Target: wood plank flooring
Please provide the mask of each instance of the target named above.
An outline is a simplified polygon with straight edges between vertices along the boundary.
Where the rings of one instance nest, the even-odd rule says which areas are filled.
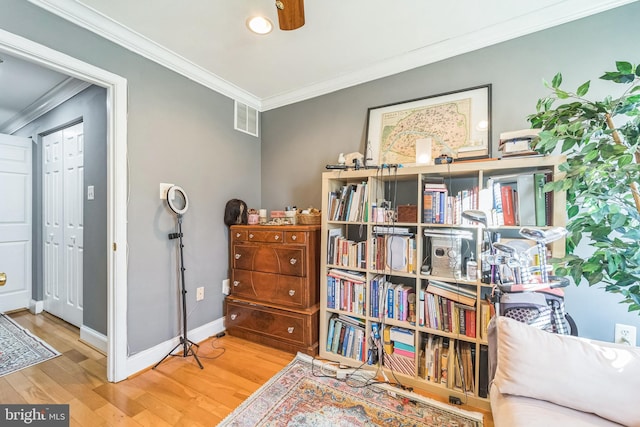
[[[200,370],[193,357],[169,357],[156,370],[149,369],[117,384],[106,382],[106,356],[79,341],[79,329],[47,313],[34,316],[26,310],[10,314],[14,320],[56,348],[62,355],[58,357],[0,378],[0,403],[70,404],[71,426],[215,426],[247,398],[293,359],[292,354],[277,350],[227,335],[219,339],[212,338],[201,343],[197,353],[205,369]],[[462,408],[484,413],[486,427],[494,427],[490,413],[467,406]]]

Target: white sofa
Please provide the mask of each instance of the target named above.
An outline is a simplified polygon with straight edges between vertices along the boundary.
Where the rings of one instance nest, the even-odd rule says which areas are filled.
[[[495,427],[544,426],[627,426],[640,427],[640,348],[620,345],[581,338],[548,333],[506,317],[497,317],[495,321],[495,336],[490,338],[490,352],[496,351],[490,359],[496,358],[495,375],[490,387],[490,399]]]

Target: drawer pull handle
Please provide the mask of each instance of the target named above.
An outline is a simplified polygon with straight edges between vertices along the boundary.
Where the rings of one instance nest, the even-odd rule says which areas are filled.
[[[292,289],[290,290],[288,291],[290,292],[288,292],[291,297],[293,297],[295,295],[296,291]]]
[[[235,256],[234,256],[236,260],[241,258],[241,254],[236,253]]]
[[[236,233],[236,238],[239,238],[241,235],[241,233]]]
[[[294,327],[288,327],[288,329],[287,330],[289,334],[292,334],[294,331]]]
[[[240,282],[238,281],[234,281],[233,283],[234,287],[235,287],[239,286]]]
[[[236,319],[237,318],[237,314],[231,314],[231,316],[230,316],[232,321]]]
[[[253,239],[254,235],[253,234],[249,234],[249,238],[252,239]]]
[[[297,236],[296,235],[292,235],[291,239],[294,241],[297,240]]]
[[[290,259],[290,264],[293,265],[295,265],[297,263],[297,259],[293,258]]]
[[[275,240],[279,240],[279,235],[275,235],[274,238]]]

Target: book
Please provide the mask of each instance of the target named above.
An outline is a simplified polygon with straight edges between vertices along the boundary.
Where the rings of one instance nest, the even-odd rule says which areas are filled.
[[[536,225],[535,196],[534,174],[522,174],[517,176],[517,182],[518,214],[518,225],[523,226],[532,226]]]
[[[394,342],[398,342],[406,344],[414,347],[414,331],[404,328],[393,326],[390,329],[390,340]]]
[[[484,345],[481,345],[479,355],[479,366],[478,389],[478,396],[483,398],[487,398],[489,393],[489,374],[488,347]]]
[[[547,225],[546,216],[546,201],[544,189],[544,186],[546,182],[545,175],[544,173],[534,173],[535,197],[534,204],[535,202],[536,222],[535,226],[542,227]]]
[[[331,350],[331,352],[336,353],[338,352],[338,349],[340,340],[340,336],[342,332],[343,328],[342,322],[340,320],[336,320],[334,324],[333,340]]]
[[[337,317],[334,315],[332,315],[329,321],[327,331],[327,336],[326,349],[327,351],[331,351],[332,346],[333,342],[334,330],[335,324]]]
[[[455,291],[446,289],[433,285],[430,280],[426,290],[429,293],[434,294],[453,301],[459,302],[466,305],[473,306],[475,305],[476,301],[475,297],[471,297],[467,296]]]
[[[415,352],[411,352],[394,346],[393,354],[401,355],[402,356],[413,359],[414,357],[415,359]]]
[[[503,220],[505,226],[516,226],[515,210],[513,188],[509,185],[502,185],[500,189],[501,193],[501,198],[503,213]]]

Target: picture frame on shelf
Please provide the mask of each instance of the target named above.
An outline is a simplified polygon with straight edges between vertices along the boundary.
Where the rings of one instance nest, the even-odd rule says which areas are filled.
[[[367,117],[366,158],[366,166],[388,164],[417,165],[433,164],[433,160],[444,155],[456,159],[479,159],[491,157],[491,84],[469,88],[386,105],[369,108]]]

